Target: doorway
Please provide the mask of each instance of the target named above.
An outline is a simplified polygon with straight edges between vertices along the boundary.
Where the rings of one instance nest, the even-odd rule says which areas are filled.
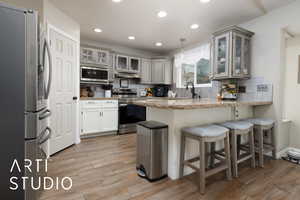
[[[60,151],[74,144],[75,142],[77,122],[77,107],[78,102],[76,98],[77,94],[76,90],[78,82],[77,49],[77,42],[66,35],[62,32],[51,26],[49,27],[49,41],[52,54],[52,61],[53,65],[52,74],[53,72],[52,81],[52,87],[50,97],[50,108],[52,111],[52,115],[50,121],[50,125],[53,129],[53,133],[49,143],[48,153],[51,155]]]
[[[291,37],[286,40],[286,55],[285,84],[284,93],[285,103],[284,107],[285,113],[284,111],[285,118],[291,121],[289,130],[290,136],[290,147],[296,148],[300,149],[300,91],[300,36]]]

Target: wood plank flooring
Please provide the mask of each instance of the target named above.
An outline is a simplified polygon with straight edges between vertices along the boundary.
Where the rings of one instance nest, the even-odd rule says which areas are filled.
[[[197,175],[193,174],[180,180],[173,181],[167,178],[157,182],[151,183],[138,177],[135,168],[136,134],[128,134],[130,135],[100,137],[83,140],[81,144],[73,146],[57,154],[50,159],[49,164],[48,176],[53,177],[63,177],[68,176],[73,179],[73,187],[70,191],[57,190],[44,191],[40,200],[145,200],[221,200],[295,200],[300,199],[300,166],[280,160],[275,161],[271,160],[266,161],[264,169],[258,168],[254,169],[248,168],[249,164],[243,165],[240,169],[240,177],[229,182],[225,178],[225,173],[218,174],[209,178],[205,195],[200,195],[197,186]]]

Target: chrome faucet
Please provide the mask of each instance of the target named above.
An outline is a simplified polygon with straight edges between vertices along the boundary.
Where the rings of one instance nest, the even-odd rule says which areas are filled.
[[[186,90],[190,89],[189,88],[189,85],[192,85],[191,91],[193,100],[195,97],[196,99],[197,93],[196,95],[195,90],[194,83],[192,82],[187,82],[186,86]]]

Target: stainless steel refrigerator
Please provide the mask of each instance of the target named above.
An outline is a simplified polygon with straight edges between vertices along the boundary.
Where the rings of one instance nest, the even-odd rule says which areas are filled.
[[[1,136],[0,143],[0,199],[21,200],[33,200],[37,199],[38,192],[32,189],[30,184],[26,184],[26,190],[22,190],[22,181],[21,177],[32,177],[35,183],[42,174],[42,169],[39,174],[36,169],[36,159],[45,159],[45,155],[41,147],[51,136],[51,129],[47,125],[47,120],[52,113],[47,108],[47,100],[49,96],[51,83],[51,57],[48,45],[46,41],[41,35],[37,12],[29,10],[16,8],[0,3],[0,120],[1,118],[0,131]],[[32,172],[24,169],[24,158],[32,160],[33,166],[31,167]],[[10,170],[15,159],[20,163],[21,173],[14,169],[11,174]],[[14,176],[19,180],[15,181],[19,186],[17,190],[12,190],[8,188],[12,186],[10,178]]]

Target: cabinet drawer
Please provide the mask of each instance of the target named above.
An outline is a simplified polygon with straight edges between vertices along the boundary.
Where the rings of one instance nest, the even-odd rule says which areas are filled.
[[[118,108],[118,100],[89,100],[87,101],[81,101],[81,107],[82,109],[99,108]]]

